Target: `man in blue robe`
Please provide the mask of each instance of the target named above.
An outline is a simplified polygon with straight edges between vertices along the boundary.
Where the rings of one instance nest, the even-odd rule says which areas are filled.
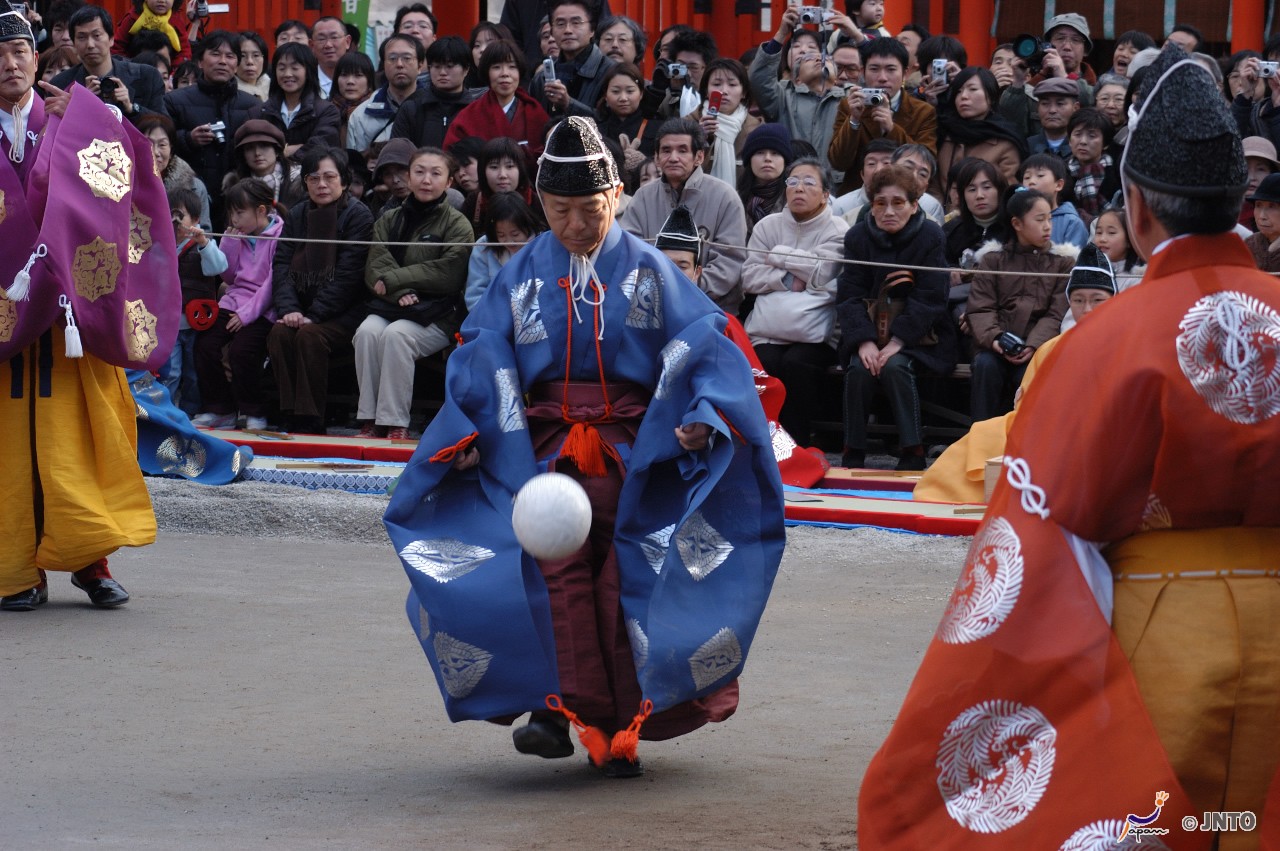
[[[517,750],[551,759],[573,754],[568,722],[577,727],[592,763],[608,776],[638,776],[637,738],[666,739],[728,717],[737,708],[737,681],[778,567],[784,543],[781,482],[748,362],[723,333],[726,317],[664,255],[613,223],[621,186],[615,166],[591,121],[571,116],[551,134],[537,179],[551,231],[534,239],[504,267],[462,328],[462,343],[449,361],[446,403],[422,438],[384,518],[411,582],[407,613],[438,680],[450,718],[510,721],[527,711],[534,714],[512,733]],[[521,550],[511,527],[512,497],[530,477],[547,470],[568,474],[582,484],[593,504],[592,530],[579,551],[561,560],[536,560]]]

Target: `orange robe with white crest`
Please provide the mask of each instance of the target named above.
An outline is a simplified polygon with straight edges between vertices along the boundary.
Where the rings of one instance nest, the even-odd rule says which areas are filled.
[[[1008,442],[1006,467],[946,610],[890,735],[868,768],[859,798],[859,840],[866,849],[1111,849],[1129,814],[1148,815],[1157,791],[1171,793],[1152,827],[1169,833],[1144,837],[1140,848],[1209,849],[1215,834],[1182,829],[1183,819],[1212,811],[1254,811],[1261,821],[1253,832],[1222,832],[1220,851],[1280,847],[1276,773],[1280,758],[1280,402],[1280,282],[1257,271],[1238,236],[1222,235],[1179,237],[1154,256],[1143,286],[1124,292],[1056,346],[1028,393]]]
[[[25,128],[29,133],[22,155],[15,163],[9,138],[0,147],[0,283],[7,289],[24,269],[31,279],[27,298],[12,300],[0,293],[0,489],[0,523],[0,597],[30,589],[40,582],[38,569],[76,571],[124,546],[139,546],[155,540],[155,519],[136,456],[136,408],[123,370],[116,363],[155,369],[172,346],[179,302],[173,240],[153,244],[151,223],[168,224],[167,203],[144,137],[118,121],[93,94],[76,85],[65,118],[47,118],[36,96]],[[85,356],[70,359],[66,354],[67,305],[79,329]]]

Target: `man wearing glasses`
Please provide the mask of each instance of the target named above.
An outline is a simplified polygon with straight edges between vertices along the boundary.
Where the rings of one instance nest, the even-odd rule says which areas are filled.
[[[1093,49],[1088,23],[1082,15],[1075,13],[1065,13],[1051,19],[1043,37],[1050,44],[1050,48],[1046,50],[1041,72],[1030,80],[1033,86],[1047,78],[1064,77],[1077,81],[1081,92],[1080,101],[1081,106],[1093,106],[1093,88],[1097,81],[1096,74],[1084,59]]]
[[[463,109],[487,89],[466,89],[465,78],[471,67],[471,54],[465,42],[458,36],[444,36],[435,40],[425,53],[428,77],[425,81],[421,76],[414,94],[403,102],[396,116],[391,132],[391,138],[408,138],[417,146],[444,147],[444,139],[450,124]]]
[[[313,27],[311,45],[318,61],[321,93],[325,99],[329,99],[333,81],[333,76],[339,59],[351,49],[351,38],[342,20],[336,17],[325,17],[318,20]]]
[[[529,93],[539,100],[551,116],[577,115],[595,117],[595,105],[601,97],[604,77],[616,62],[604,55],[592,40],[596,22],[595,13],[586,0],[553,0],[549,5],[549,17],[552,33],[560,52],[555,68],[554,78],[548,80],[540,69],[529,85]]]
[[[395,34],[384,40],[381,49],[382,70],[387,83],[375,92],[373,96],[356,107],[349,118],[347,133],[347,148],[365,153],[375,144],[386,143],[392,136],[393,126],[400,108],[417,91],[417,81],[426,60],[427,50],[416,37],[406,34]]]

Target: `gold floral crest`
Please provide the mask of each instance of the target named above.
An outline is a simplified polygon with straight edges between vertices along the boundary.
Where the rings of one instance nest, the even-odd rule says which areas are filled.
[[[91,302],[114,291],[122,268],[116,249],[116,244],[107,242],[99,236],[89,243],[79,246],[76,250],[72,266],[72,276],[77,294]]]
[[[157,326],[157,317],[148,310],[143,300],[125,300],[125,319],[126,344],[130,360],[143,363],[158,345]]]
[[[78,151],[79,170],[78,175],[90,188],[95,196],[109,198],[118,203],[129,191],[132,163],[120,142],[106,142],[96,138],[89,146]]]
[[[152,218],[142,213],[135,203],[132,207],[131,228],[129,240],[128,255],[129,262],[136,265],[140,262],[145,252],[151,249],[153,245],[150,228],[152,222]]]

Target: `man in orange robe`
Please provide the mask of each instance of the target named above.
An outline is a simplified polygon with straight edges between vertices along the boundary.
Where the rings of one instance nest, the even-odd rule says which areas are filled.
[[[1125,833],[1128,847],[1233,851],[1280,846],[1276,769],[1280,759],[1280,582],[1280,498],[1280,285],[1254,268],[1244,244],[1232,233],[1248,177],[1236,128],[1208,73],[1175,48],[1163,51],[1143,85],[1121,173],[1134,242],[1150,263],[1144,282],[1061,341],[1028,393],[1008,444],[1005,473],[895,726],[867,771],[860,797],[859,843],[865,849],[1111,849]],[[1206,811],[1250,811],[1260,819],[1254,831],[1189,831]]]

